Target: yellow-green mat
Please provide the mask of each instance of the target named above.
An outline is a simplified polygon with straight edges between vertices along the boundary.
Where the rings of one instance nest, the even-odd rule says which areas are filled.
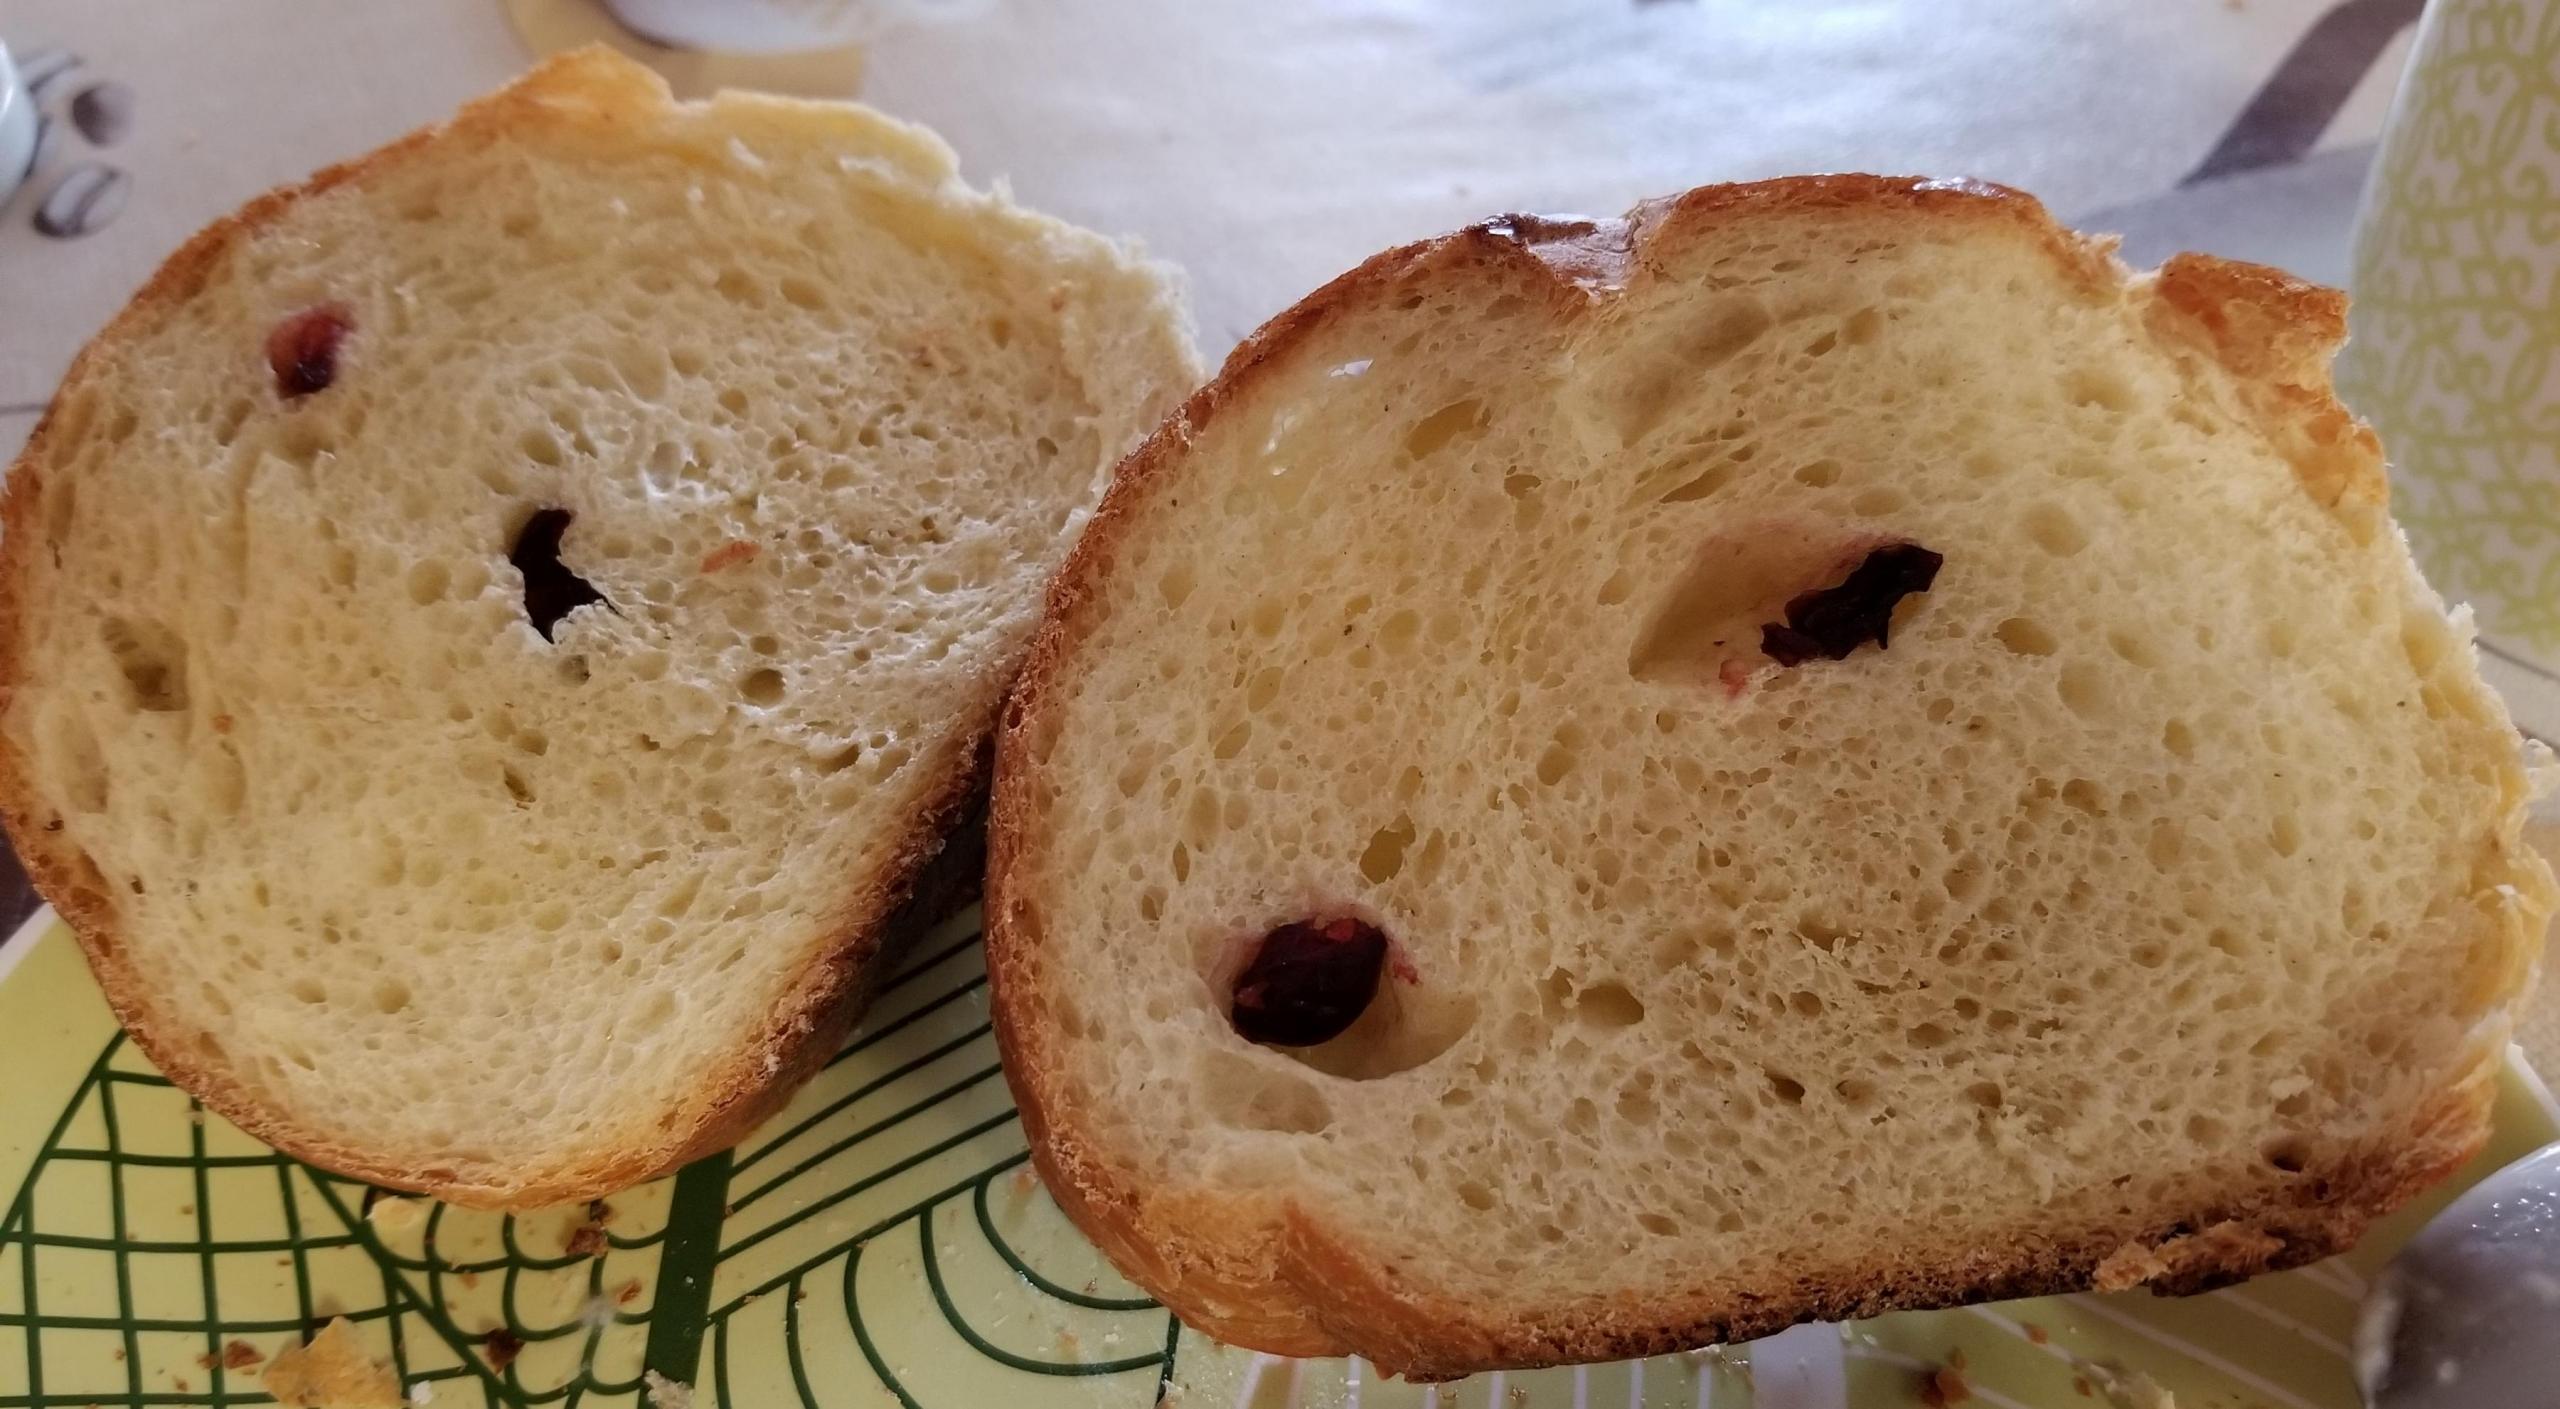
[[[835,1063],[739,1150],[612,1199],[599,1251],[570,1251],[584,1208],[510,1217],[436,1208],[417,1218],[367,1217],[368,1188],[281,1157],[189,1102],[121,1038],[66,932],[49,920],[0,987],[0,1406],[260,1404],[264,1362],[330,1316],[347,1316],[418,1401],[444,1409],[486,1405],[632,1406],[647,1402],[643,1370],[696,1387],[695,1405],[1001,1406],[1356,1406],[1794,1409],[1921,1405],[1926,1377],[1960,1353],[1967,1402],[1999,1409],[2175,1402],[2183,1409],[2353,1409],[2345,1348],[2364,1281],[2411,1226],[2478,1175],[2554,1137],[2546,1095],[2518,1065],[2503,1083],[2497,1139],[2475,1168],[2344,1258],[2189,1301],[2126,1296],[2054,1298],[1816,1328],[1732,1351],[1413,1387],[1344,1361],[1288,1362],[1222,1347],[1186,1330],[1112,1271],[1068,1226],[1029,1173],[987,1022],[983,972],[971,915],[926,940]],[[493,1369],[491,1333],[522,1352]]]

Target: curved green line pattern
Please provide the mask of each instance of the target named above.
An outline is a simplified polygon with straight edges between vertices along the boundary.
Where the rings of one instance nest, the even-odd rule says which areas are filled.
[[[816,1128],[864,1098],[886,1088],[895,1081],[989,1034],[992,1027],[982,1024],[894,1068],[837,1099],[781,1133],[738,1162],[738,1169],[743,1170]]]
[[[1028,1153],[991,1170],[977,1181],[972,1196],[973,1211],[987,1243],[1017,1275],[1044,1295],[1082,1309],[1116,1312],[1142,1310],[1159,1305],[1151,1297],[1107,1298],[1074,1291],[1051,1280],[1029,1265],[996,1228],[988,1202],[988,1188],[995,1178],[1028,1161]]]
[[[803,1405],[1148,1409],[1166,1397],[1191,1409],[1268,1404],[1294,1389],[1310,1403],[1350,1404],[1354,1371],[1342,1361],[1273,1365],[1195,1339],[1145,1298],[1077,1290],[1083,1268],[1110,1275],[1027,1171],[1024,1138],[998,1084],[953,1081],[984,1016],[952,1001],[984,985],[972,948],[945,943],[884,995],[877,1017],[776,1121],[737,1150],[619,1196],[600,1258],[551,1253],[578,1210],[519,1216],[433,1208],[413,1223],[366,1206],[367,1186],[268,1153],[143,1069],[137,1051],[97,1026],[97,1055],[60,1072],[63,1107],[25,1123],[45,1133],[0,1222],[0,1409],[262,1403],[254,1367],[210,1373],[234,1338],[269,1356],[301,1336],[310,1316],[344,1314],[406,1385],[433,1387],[432,1409],[643,1409],[642,1369],[695,1386],[705,1409]],[[1854,1404],[1915,1406],[1915,1369],[1965,1352],[1984,1403],[2069,1405],[2078,1366],[2110,1360],[2137,1367],[2186,1403],[2223,1403],[2245,1388],[2215,1367],[2230,1363],[2320,1409],[2347,1409],[2354,1393],[2342,1359],[2318,1348],[2350,1336],[2357,1282],[2333,1266],[2255,1280],[2240,1294],[2259,1314],[2202,1301],[2049,1299],[1963,1313],[1885,1317],[1858,1325],[1846,1368]],[[1749,1392],[1741,1355],[1509,1376],[1502,1406],[1741,1404]],[[2522,1081],[2502,1084],[2496,1135],[2471,1177],[2560,1133]],[[2392,1217],[2353,1264],[2369,1276],[2394,1242],[2465,1180]],[[807,1160],[811,1145],[856,1120],[853,1091],[894,1115],[825,1159]],[[1368,1378],[1355,1391],[1364,1409],[1416,1409],[1418,1387]],[[754,1208],[732,1221],[727,1194],[735,1169],[762,1170]],[[525,1344],[503,1374],[490,1367],[482,1337],[499,1327]],[[2317,1331],[2319,1340],[2270,1339],[2268,1311]],[[1484,1405],[1488,1384],[1440,1388],[1437,1403]]]
[[[1000,1066],[989,1065],[923,1097],[905,1108],[846,1135],[733,1200],[731,1210],[744,1209],[837,1156],[932,1109],[960,1093],[1000,1075]]]
[[[954,1352],[978,1357],[993,1371],[1090,1381],[1144,1374],[1126,1402],[1144,1409],[1169,1382],[1180,1326],[1169,1317],[1163,1350],[1091,1360],[1011,1351],[972,1324],[961,1288],[996,1275],[1063,1329],[1078,1317],[1155,1311],[1151,1299],[1080,1292],[1043,1273],[1016,1243],[1026,1232],[1073,1238],[1051,1203],[1007,1200],[1001,1219],[989,1193],[997,1179],[1020,1175],[1028,1156],[994,1062],[975,930],[959,928],[883,987],[876,1009],[800,1101],[737,1151],[617,1198],[599,1257],[553,1251],[574,1210],[505,1216],[432,1204],[407,1227],[374,1222],[372,1189],[265,1150],[188,1103],[118,1035],[107,1040],[60,1111],[0,1226],[0,1253],[20,1259],[0,1289],[0,1326],[24,1333],[25,1384],[0,1376],[0,1406],[264,1403],[257,1370],[222,1365],[230,1342],[251,1339],[262,1359],[343,1314],[409,1385],[433,1385],[436,1406],[641,1405],[640,1367],[707,1388],[714,1403],[787,1369],[788,1393],[811,1406],[844,1398],[802,1345],[814,1308],[801,1304],[819,1267],[841,1259],[844,1326],[887,1395],[915,1409],[944,1409],[888,1361],[855,1285],[867,1242],[912,1231],[920,1261],[914,1301],[897,1309],[948,1327]],[[106,1333],[122,1346],[115,1386],[81,1377],[58,1352],[48,1373],[48,1336]],[[778,1292],[785,1352],[764,1365],[732,1363],[742,1312]],[[52,1255],[112,1259],[110,1302],[82,1302],[43,1271]],[[96,1194],[98,1223],[43,1222],[38,1185]],[[186,1217],[134,1202],[137,1179],[194,1191]],[[959,1272],[935,1242],[936,1218],[984,1243]],[[523,1347],[513,1364],[494,1369],[484,1342],[501,1328]],[[197,1349],[180,1370],[147,1362],[168,1336]],[[851,1210],[861,1227],[814,1240],[808,1231]],[[190,1305],[166,1302],[168,1285],[193,1287]],[[756,1182],[731,1196],[732,1178],[752,1169]],[[626,1308],[614,1297],[636,1281],[641,1294]],[[117,1107],[136,1099],[150,1105],[144,1117]],[[883,1113],[849,1125],[866,1102]]]
[[[804,1299],[805,1291],[801,1278],[795,1277],[786,1288],[784,1343],[790,1372],[795,1388],[803,1404],[817,1404],[817,1395],[808,1375],[800,1335],[800,1302]]]
[[[926,1281],[936,1303],[950,1325],[977,1353],[1011,1368],[1038,1374],[1078,1376],[1118,1374],[1160,1363],[1161,1356],[1152,1353],[1114,1360],[1087,1362],[1052,1362],[1033,1359],[1004,1350],[983,1338],[953,1301],[942,1278],[932,1236],[930,1211],[915,1220]]]
[[[873,1371],[905,1409],[923,1409],[922,1405],[906,1388],[880,1354],[863,1319],[857,1315],[852,1318],[851,1325],[858,1346]],[[849,1308],[858,1304],[855,1285],[864,1244],[856,1243],[846,1256],[842,1281],[844,1304]],[[814,1406],[815,1400],[804,1401]]]

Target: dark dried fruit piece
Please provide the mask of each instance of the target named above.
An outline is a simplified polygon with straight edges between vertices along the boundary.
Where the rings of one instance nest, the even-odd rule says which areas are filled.
[[[338,349],[352,326],[352,315],[344,304],[331,303],[303,310],[279,323],[267,336],[265,352],[280,395],[293,400],[326,389],[334,381]]]
[[[530,622],[546,641],[552,640],[558,622],[577,608],[598,603],[610,604],[598,590],[560,561],[561,541],[575,514],[561,508],[543,508],[534,513],[520,530],[508,558],[522,578],[525,609]]]
[[[1892,614],[1904,596],[1929,590],[1943,562],[1943,555],[1909,542],[1872,549],[1840,583],[1800,594],[1786,603],[1786,621],[1762,626],[1761,652],[1782,666],[1794,666],[1816,658],[1841,660],[1867,641],[1886,647]]]
[[[601,1257],[610,1247],[606,1227],[615,1212],[605,1200],[592,1200],[586,1205],[583,1221],[571,1228],[564,1241],[564,1255],[572,1257]]]
[[[504,1372],[518,1357],[525,1346],[521,1339],[503,1328],[490,1330],[484,1337],[482,1343],[490,1367],[493,1371]]]
[[[1300,921],[1282,925],[1265,936],[1235,982],[1230,1018],[1238,1034],[1255,1043],[1293,1047],[1314,1046],[1339,1035],[1354,1023],[1374,999],[1388,957],[1389,941],[1383,931],[1365,921],[1347,917],[1320,922]]]

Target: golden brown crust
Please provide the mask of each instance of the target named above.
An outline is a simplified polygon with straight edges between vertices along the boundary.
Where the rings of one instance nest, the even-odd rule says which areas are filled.
[[[267,1108],[154,1013],[148,988],[120,945],[114,911],[91,859],[64,840],[33,788],[28,760],[0,733],[0,819],[35,885],[73,930],[117,1019],[161,1072],[250,1134],[294,1156],[363,1180],[474,1207],[527,1208],[584,1199],[625,1188],[737,1142],[833,1053],[854,1021],[881,952],[952,892],[928,886],[921,908],[907,903],[986,780],[986,757],[962,739],[880,872],[849,897],[756,1040],[664,1120],[662,1139],[593,1162],[552,1169],[477,1172],[400,1162],[331,1140]],[[598,46],[554,57],[504,89],[465,106],[452,119],[257,198],[196,234],[168,258],[125,307],[79,354],[10,472],[0,507],[0,718],[10,710],[23,680],[24,624],[44,607],[31,597],[53,585],[35,568],[45,542],[40,511],[43,471],[69,399],[118,350],[198,292],[225,253],[302,202],[358,178],[418,159],[438,142],[564,120],[609,122],[620,106],[666,101],[667,89],[652,73]]]
[[[1760,1336],[1793,1324],[2115,1285],[2187,1293],[2314,1260],[2351,1246],[2371,1222],[2459,1167],[2486,1138],[2491,1071],[2476,1071],[2389,1145],[2315,1162],[2290,1181],[2236,1201],[2204,1179],[2190,1207],[2128,1219],[2095,1196],[2022,1211],[2009,1237],[1911,1248],[1869,1266],[1798,1270],[1750,1287],[1702,1286],[1685,1298],[1556,1307],[1533,1318],[1506,1318],[1409,1280],[1330,1227],[1323,1213],[1269,1193],[1220,1198],[1139,1188],[1083,1130],[1050,1048],[1038,906],[1040,746],[1123,540],[1141,530],[1149,501],[1175,483],[1191,439],[1232,404],[1250,401],[1325,323],[1428,274],[1511,280],[1566,305],[1596,306],[1607,289],[1641,278],[1718,224],[1776,214],[1883,213],[1996,224],[2035,244],[2093,302],[2125,296],[2110,245],[2065,231],[2031,197],[1984,183],[1829,175],[1702,188],[1602,222],[1506,217],[1377,255],[1303,299],[1240,344],[1218,374],[1123,462],[1112,488],[1058,577],[999,734],[991,814],[986,936],[995,1028],[1038,1169],[1062,1209],[1132,1278],[1198,1330],[1233,1343],[1286,1355],[1358,1354],[1411,1379],[1651,1354]],[[2148,321],[2163,341],[2196,348],[2257,399],[2244,409],[2286,444],[2315,500],[2331,507],[2379,504],[2380,461],[2370,435],[2330,397],[2325,363],[2344,332],[2340,296],[2256,267],[2182,255],[2161,272]]]
[[[2240,394],[2243,410],[2293,464],[2306,490],[2324,507],[2373,520],[2387,500],[2387,481],[2378,437],[2335,399],[2330,386],[2329,360],[2346,333],[2346,298],[2336,290],[2309,284],[2279,270],[2191,253],[2173,256],[2157,271],[2145,322],[2162,344],[2199,350],[2224,370]]]

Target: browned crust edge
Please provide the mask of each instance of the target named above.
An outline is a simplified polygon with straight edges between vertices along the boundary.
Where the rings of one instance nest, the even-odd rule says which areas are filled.
[[[88,856],[47,830],[26,757],[0,734],[0,819],[35,885],[73,930],[116,1017],[143,1052],[175,1083],[258,1139],[303,1160],[374,1184],[413,1191],[463,1206],[522,1209],[589,1198],[631,1186],[736,1143],[833,1054],[858,1016],[886,949],[967,901],[974,887],[933,881],[927,872],[982,797],[990,762],[984,741],[997,713],[992,698],[970,734],[960,733],[933,785],[872,882],[846,899],[775,1011],[742,1049],[661,1122],[662,1137],[654,1142],[552,1168],[467,1170],[355,1147],[277,1113],[157,1021],[146,988],[119,941],[114,912]],[[117,347],[198,291],[223,253],[305,200],[417,156],[447,137],[503,130],[552,106],[669,102],[666,85],[648,70],[596,45],[548,59],[506,87],[463,106],[453,117],[254,199],[203,229],[170,255],[118,314],[78,353],[61,386],[78,388]],[[34,555],[41,545],[41,470],[65,397],[58,393],[11,468],[0,506],[0,717],[13,707],[23,682],[24,623],[33,609]],[[952,850],[974,857],[975,843]]]
[[[1622,1358],[1748,1339],[1798,1323],[2133,1284],[2182,1295],[2318,1259],[2350,1247],[2372,1222],[2462,1166],[2486,1141],[2494,1065],[2467,1072],[2390,1145],[2307,1168],[2292,1184],[2236,1206],[2200,1206],[2129,1229],[2090,1210],[2081,1232],[2056,1236],[2069,1210],[2024,1210],[2007,1245],[1953,1244],[1861,1267],[1809,1270],[1786,1286],[1701,1289],[1691,1296],[1503,1319],[1399,1276],[1373,1253],[1331,1232],[1322,1214],[1276,1195],[1175,1201],[1135,1183],[1081,1125],[1052,1059],[1033,874],[1044,852],[1037,797],[1044,783],[1030,750],[1098,617],[1101,583],[1201,428],[1257,391],[1326,322],[1435,266],[1471,262],[1511,266],[1564,301],[1641,274],[1668,249],[1724,223],[1770,214],[1885,211],[2004,225],[2046,251],[2071,284],[2096,300],[2120,297],[2124,278],[2108,243],[2061,228],[2032,197],[1987,183],[1839,174],[1700,188],[1604,222],[1507,217],[1377,255],[1309,295],[1246,339],[1207,383],[1123,462],[1113,486],[1060,573],[999,731],[991,810],[986,936],[994,1027],[1039,1173],[1062,1209],[1124,1272],[1195,1328],[1224,1341],[1288,1356],[1361,1354],[1386,1371],[1425,1381],[1487,1370]],[[2161,270],[2147,316],[2155,334],[2214,361],[2254,398],[2240,410],[2287,450],[2306,425],[2326,454],[2314,473],[2293,455],[2307,492],[2330,509],[2379,511],[2384,476],[2377,443],[2329,394],[2325,362],[2343,334],[2343,297],[2272,270],[2184,254]]]

